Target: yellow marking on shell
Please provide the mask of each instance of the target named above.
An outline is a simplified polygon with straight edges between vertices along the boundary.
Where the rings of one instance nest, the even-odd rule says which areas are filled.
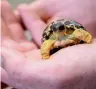
[[[48,59],[50,57],[50,53],[51,49],[55,48],[54,47],[54,43],[58,40],[58,34],[54,33],[55,39],[51,40],[53,39],[46,40],[44,41],[41,47],[41,54],[43,59]]]
[[[48,26],[47,30],[45,30],[45,33],[47,33],[51,30]]]
[[[48,37],[50,33],[50,32],[45,33],[47,34]]]
[[[48,59],[50,56],[50,50],[52,49],[53,45],[54,44],[56,40],[48,40],[44,41],[41,47],[41,54],[43,59]]]
[[[73,35],[77,38],[81,40],[82,40],[87,43],[91,43],[92,42],[92,38],[91,34],[84,30],[80,29],[76,29],[73,33],[72,35]]]

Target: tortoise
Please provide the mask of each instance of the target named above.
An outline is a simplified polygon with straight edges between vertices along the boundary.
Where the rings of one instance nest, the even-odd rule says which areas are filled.
[[[75,21],[71,20],[63,19],[59,19],[61,20],[57,20],[51,23],[47,26],[43,32],[42,37],[41,53],[41,55],[43,59],[47,59],[54,53],[63,48],[74,45],[78,44],[87,43],[88,43],[88,44],[92,42],[92,37],[90,33],[86,31],[86,29],[79,23]]]

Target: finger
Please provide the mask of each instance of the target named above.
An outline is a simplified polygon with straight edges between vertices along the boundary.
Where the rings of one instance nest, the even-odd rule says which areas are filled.
[[[27,41],[19,43],[20,48],[19,46],[20,49],[22,46],[22,51],[25,52],[29,52],[27,51],[33,50],[38,48],[37,45],[32,42],[28,42]]]
[[[56,14],[51,18],[47,21],[48,24],[54,21],[66,18],[67,19],[71,20],[75,20],[77,19],[72,16],[71,18],[67,13],[61,12],[60,12]]]
[[[27,59],[27,60],[36,61],[43,61],[41,60],[42,58],[40,52],[40,50],[31,50],[31,51],[24,53]]]
[[[10,49],[12,49],[17,50],[21,52],[25,52],[25,49],[21,46],[20,46],[18,42],[17,44],[17,42],[7,38],[5,38],[2,40],[2,44],[1,45]]]
[[[9,34],[8,30],[7,26],[6,26],[4,21],[3,20],[2,18],[1,20],[1,35],[4,37],[11,37],[10,32]]]
[[[15,41],[10,39],[6,39],[6,38],[2,40],[2,46],[7,47],[7,48],[16,50],[20,52],[23,52],[24,53],[34,49],[37,49],[36,45],[35,45],[31,42],[24,42],[18,43]]]
[[[42,20],[46,21],[54,15],[58,9],[56,11],[56,7],[51,7],[53,3],[54,4],[56,5],[56,3],[58,7],[58,4],[55,0],[51,1],[42,0],[38,0],[33,2],[30,4],[31,9],[37,13],[40,17]]]
[[[15,9],[14,14],[19,22],[21,22],[21,20],[18,10],[16,10]]]
[[[22,26],[24,31],[26,30],[26,28],[22,20],[18,10],[16,9],[14,12],[15,15],[17,19]]]
[[[26,40],[26,38],[25,38],[23,29],[19,23],[19,22],[13,12],[11,7],[10,6],[7,1],[5,1],[5,0],[1,2],[1,14],[3,18],[4,22],[5,22],[9,29],[8,31],[9,31],[13,39],[17,41],[24,40]]]
[[[22,5],[18,7],[18,9],[23,20],[25,24],[27,29],[30,30],[31,34],[32,32],[32,37],[35,42],[39,45],[41,45],[41,41],[42,33],[44,29],[46,26],[46,25],[35,12],[31,10],[31,8],[25,5]]]

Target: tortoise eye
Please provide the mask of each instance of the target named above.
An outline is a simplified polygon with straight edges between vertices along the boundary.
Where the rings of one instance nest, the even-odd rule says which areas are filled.
[[[53,30],[54,32],[57,31],[56,27],[53,27]]]
[[[65,29],[64,25],[63,24],[59,26],[59,30],[62,31]]]
[[[57,31],[56,24],[53,24],[51,27],[54,32]]]

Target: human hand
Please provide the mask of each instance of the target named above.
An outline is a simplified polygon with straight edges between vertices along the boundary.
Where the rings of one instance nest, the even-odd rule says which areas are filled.
[[[41,57],[39,50],[35,48],[33,51],[32,49],[23,53],[22,50],[18,50],[18,49],[14,47],[13,41],[9,39],[10,41],[10,42],[7,40],[2,40],[2,55],[4,58],[3,63],[2,63],[7,75],[6,79],[8,79],[8,83],[11,85],[21,89],[35,89],[58,89],[70,89],[75,88],[73,89],[82,88],[92,89],[96,88],[96,83],[95,85],[96,79],[96,56],[95,49],[96,51],[96,44],[94,40],[93,43],[94,44],[90,44],[78,45],[66,48],[59,51],[55,54],[51,56],[52,57],[48,60],[42,60]],[[34,22],[33,20],[25,17],[27,22],[30,21]],[[44,27],[46,24],[42,26],[42,24],[40,24],[37,26],[39,26],[38,28]],[[35,25],[34,25],[36,30],[37,30],[36,27],[37,25]],[[41,20],[36,20],[38,21],[41,23]],[[34,34],[35,37],[38,35]],[[25,13],[21,13],[24,15]],[[27,14],[30,12],[26,13],[26,15]],[[86,51],[86,52],[84,51],[85,49]],[[2,77],[5,78],[5,77],[6,76]],[[29,25],[31,25],[30,23]],[[7,45],[6,43],[7,41]],[[26,26],[26,23],[25,24]],[[91,81],[88,81],[89,80]],[[88,86],[89,85],[91,86]]]
[[[96,12],[95,7],[96,9],[96,1],[94,0],[83,0],[85,1],[79,0],[65,0],[67,1],[61,0],[37,0],[39,1],[34,1],[34,2],[28,5],[22,5],[18,6],[19,13],[24,22],[26,26],[30,31],[33,36],[33,38],[40,46],[41,42],[41,37],[43,30],[46,26],[49,23],[58,19],[71,19],[76,21],[80,23],[95,37],[96,37],[96,31],[95,33],[96,25],[95,27],[96,23],[96,17],[95,19]],[[37,37],[38,34],[38,39]]]

